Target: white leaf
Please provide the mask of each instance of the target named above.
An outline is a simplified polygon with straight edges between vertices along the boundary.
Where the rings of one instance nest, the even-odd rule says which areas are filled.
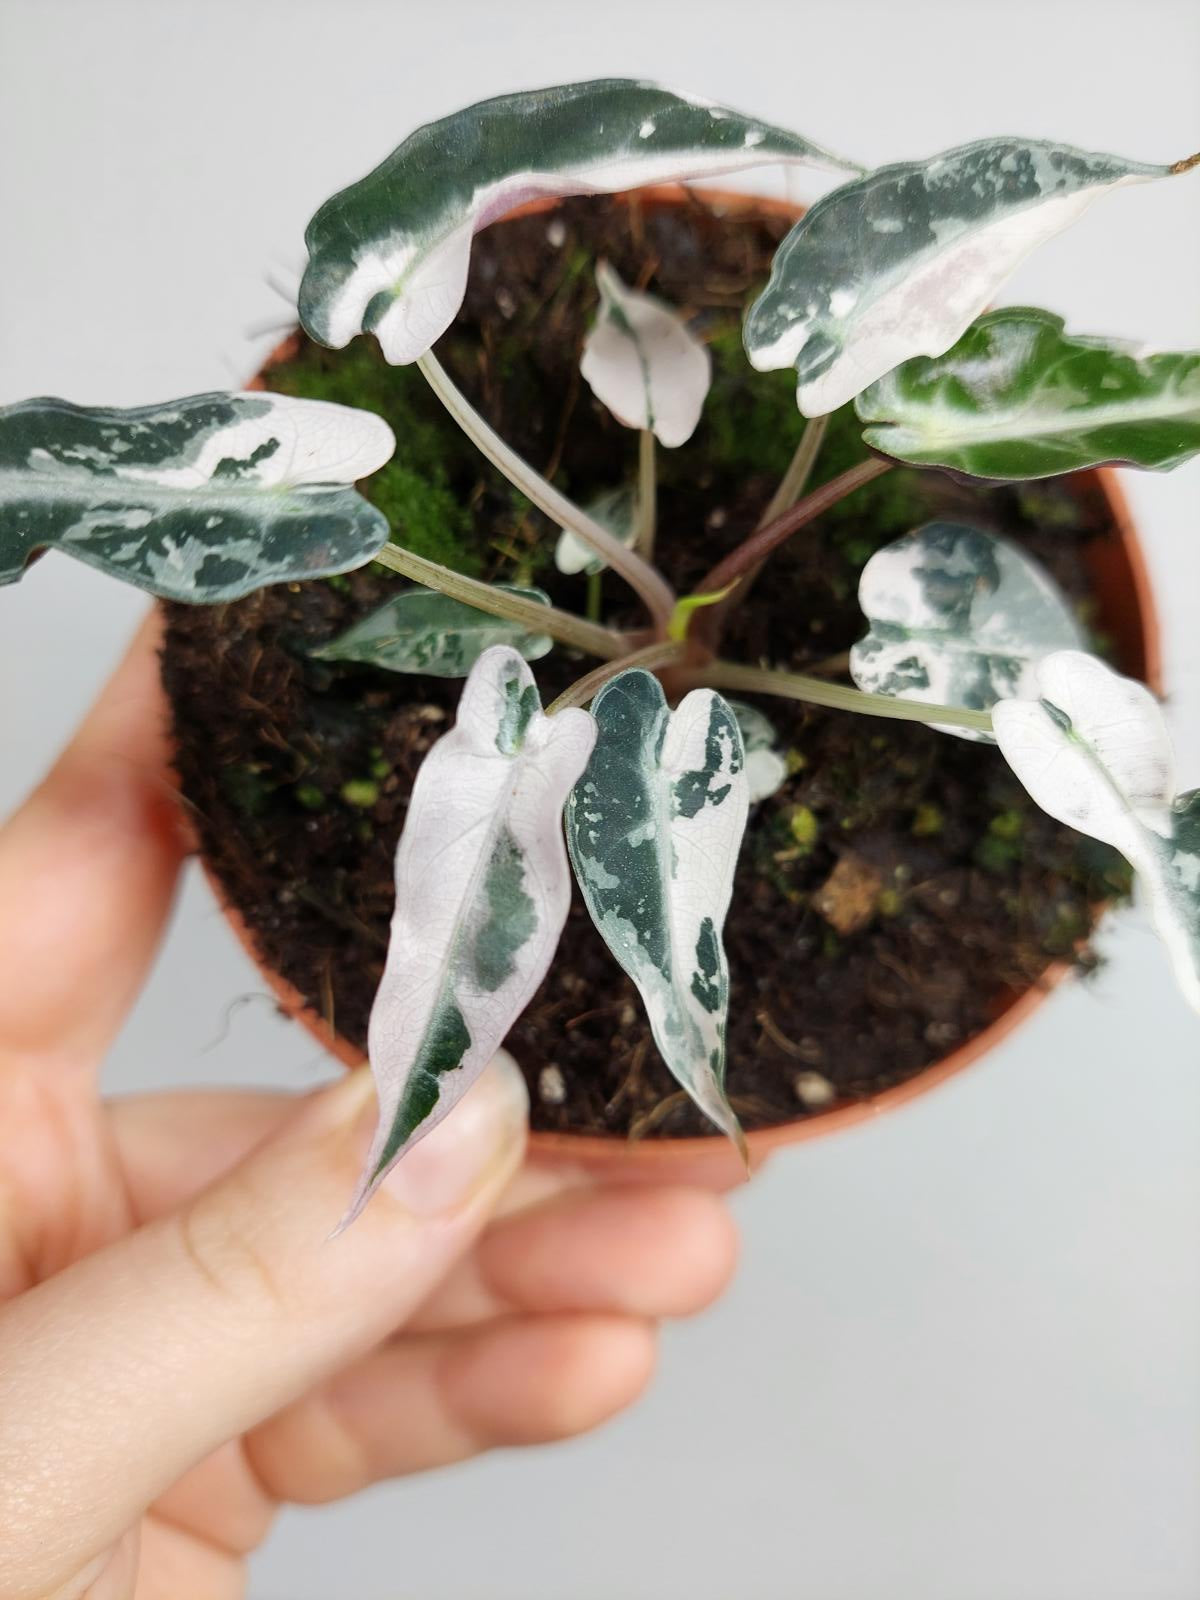
[[[695,430],[711,381],[711,357],[678,314],[654,296],[629,289],[607,262],[597,262],[595,277],[601,298],[599,315],[585,342],[580,371],[598,399],[627,427],[653,431],[660,444],[669,449],[684,444]]]
[[[1176,795],[1173,750],[1161,709],[1149,690],[1082,652],[1062,651],[1046,657],[1037,668],[1037,698],[1004,700],[991,713],[997,741],[1007,761],[1037,804],[1051,816],[1118,849],[1138,874],[1154,924],[1163,939],[1185,998],[1200,1012],[1200,791]]]
[[[513,649],[498,646],[481,655],[465,684],[454,729],[436,743],[419,770],[395,861],[396,901],[386,966],[369,1021],[369,1054],[379,1096],[380,1123],[360,1186],[345,1221],[352,1220],[388,1170],[412,1144],[446,1116],[483,1069],[542,980],[556,948],[570,900],[570,877],[561,828],[562,805],[590,755],[597,729],[589,713],[574,709],[546,718],[529,668]]]
[[[637,540],[636,497],[628,487],[622,487],[603,494],[585,506],[588,515],[613,535],[627,548],[633,548]],[[563,528],[556,544],[554,559],[557,569],[565,575],[595,575],[606,569],[608,563],[570,529]]]

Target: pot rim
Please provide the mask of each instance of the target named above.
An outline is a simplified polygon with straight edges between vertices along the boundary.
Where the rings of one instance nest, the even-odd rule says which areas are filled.
[[[1011,992],[992,1021],[960,1046],[902,1082],[860,1101],[845,1102],[746,1134],[752,1169],[756,1169],[778,1148],[819,1138],[870,1122],[930,1092],[989,1053],[1031,1016],[1072,970],[1066,962],[1056,961],[1024,990]],[[612,1135],[531,1129],[528,1148],[531,1157],[586,1167],[669,1168],[669,1174],[692,1168],[740,1164],[723,1134],[633,1140]],[[1163,694],[1161,630],[1147,565],[1125,493],[1114,468],[1099,467],[1068,475],[1097,487],[1107,506],[1115,534],[1107,557],[1124,565],[1129,586],[1127,622],[1122,643],[1131,660],[1128,665],[1160,698]],[[200,857],[205,876],[232,931],[269,986],[281,1009],[346,1067],[358,1067],[368,1059],[309,1005],[292,985],[262,960],[251,932],[208,863]],[[721,188],[694,189],[684,184],[665,184],[618,192],[611,197],[622,204],[677,205],[698,197],[731,213],[754,210],[799,219],[805,207],[783,199]],[[265,388],[263,373],[295,353],[301,336],[298,328],[271,350],[246,389]],[[535,215],[556,209],[561,200],[548,196],[527,202],[507,216]]]

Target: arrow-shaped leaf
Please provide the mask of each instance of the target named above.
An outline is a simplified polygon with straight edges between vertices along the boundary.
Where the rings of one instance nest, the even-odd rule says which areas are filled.
[[[1029,693],[1038,660],[1054,651],[1079,647],[1086,643],[1069,604],[1044,569],[1016,545],[979,529],[950,523],[931,523],[882,548],[869,560],[860,578],[859,601],[871,629],[851,650],[849,668],[857,687],[871,693],[900,696],[935,704],[987,710],[1001,699]],[[993,742],[989,733],[937,724],[945,731],[974,741]]]
[[[833,411],[904,360],[917,355],[937,356],[949,348],[989,303],[997,289],[1033,248],[1074,221],[1094,198],[1119,185],[1167,176],[1173,169],[1038,141],[1003,138],[970,143],[925,160],[888,165],[832,191],[808,210],[777,252],[768,286],[747,314],[744,339],[752,365],[762,370],[796,365],[800,411],[810,416]]]
[[[483,1069],[540,983],[557,945],[570,900],[570,878],[561,826],[562,805],[590,755],[596,728],[588,713],[574,708],[546,718],[529,668],[516,652],[500,646],[482,654],[464,685],[455,727],[434,745],[418,772],[395,862],[396,900],[385,972],[371,1012],[368,1043],[381,1117],[364,1175],[345,1222],[356,1216],[384,1175],[409,1147],[446,1116]]]
[[[522,624],[501,619],[436,591],[418,587],[397,594],[328,643],[310,653],[317,658],[361,662],[391,671],[447,678],[465,677],[486,649],[507,644],[527,661],[538,660],[550,651],[554,642],[549,636],[529,633]],[[550,598],[540,589],[498,584],[492,587],[548,607]]]
[[[1063,319],[1037,308],[1006,308],[982,315],[944,356],[909,360],[867,388],[855,402],[859,417],[869,425],[863,436],[872,449],[906,462],[994,480],[1039,478],[1108,462],[1158,469],[1172,468],[1200,451],[1200,352],[1140,355],[1112,340],[1065,334]]]
[[[595,275],[601,299],[598,317],[585,342],[579,370],[601,403],[625,426],[652,431],[664,448],[681,446],[695,431],[711,381],[711,356],[678,314],[654,296],[629,289],[607,262],[598,262]]]
[[[594,756],[567,807],[567,833],[572,862],[591,916],[613,955],[640,990],[655,1040],[670,1070],[708,1117],[744,1149],[741,1130],[724,1092],[728,973],[721,937],[748,806],[743,747],[735,716],[720,696],[708,688],[691,691],[672,714],[657,679],[643,669],[630,669],[605,684],[591,707],[599,730]]]
[[[605,192],[730,172],[766,162],[800,162],[842,170],[861,170],[788,131],[721,106],[676,95],[654,84],[624,79],[605,79],[507,95],[481,102],[419,128],[366,177],[335,195],[316,212],[305,235],[310,257],[298,298],[301,319],[308,333],[323,344],[341,348],[359,331],[374,331],[390,363],[412,362],[429,350],[453,320],[464,295],[472,235],[530,198]]]
[[[638,535],[636,498],[631,489],[625,486],[606,492],[586,505],[588,515],[611,533],[627,548],[633,548]],[[585,574],[591,576],[604,571],[608,563],[598,555],[569,528],[563,528],[555,547],[554,560],[557,569],[565,575]]]
[[[33,399],[0,409],[0,584],[18,580],[33,552],[48,545],[160,597],[192,603],[233,600],[265,585],[334,574],[364,565],[388,539],[386,518],[349,486],[380,468],[393,453],[396,441],[385,421],[371,413],[328,403],[261,393],[211,393],[129,410],[82,407],[54,398]]]
[[[1037,668],[1037,698],[1004,700],[993,709],[993,724],[1001,751],[1034,800],[1053,817],[1120,850],[1139,876],[1153,921],[1166,946],[1177,980],[1189,1004],[1200,1012],[1200,789],[1176,795],[1173,748],[1161,709],[1149,690],[1081,652],[1065,651],[1047,657]]]

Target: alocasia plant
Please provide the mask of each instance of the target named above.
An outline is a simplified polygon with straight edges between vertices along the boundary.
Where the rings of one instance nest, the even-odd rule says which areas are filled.
[[[414,583],[311,655],[401,673],[466,677],[457,721],[424,758],[396,855],[396,915],[369,1033],[382,1117],[352,1215],[395,1160],[452,1108],[525,1007],[552,960],[569,902],[569,856],[599,933],[640,992],[663,1060],[716,1127],[742,1140],[725,1088],[725,1040],[731,996],[722,933],[748,808],[786,781],[790,760],[758,706],[722,699],[723,688],[925,724],[998,745],[1034,800],[1054,816],[1119,848],[1139,875],[1186,997],[1200,1011],[1200,800],[1177,792],[1164,722],[1151,694],[1086,654],[1083,626],[1046,571],[988,528],[954,520],[920,526],[876,553],[861,575],[866,632],[842,663],[858,685],[721,658],[728,619],[780,545],[896,462],[994,481],[1035,479],[1103,462],[1169,469],[1200,452],[1200,352],[1141,355],[1114,340],[1068,334],[1061,319],[1037,308],[986,309],[1022,257],[1112,189],[1189,172],[1200,155],[1163,166],[1008,136],[866,171],[787,129],[646,83],[616,78],[512,95],[471,106],[413,132],[374,171],[326,201],[309,224],[299,318],[313,339],[338,348],[365,330],[392,363],[415,363],[469,440],[558,528],[558,570],[587,575],[587,616],[556,608],[540,590],[471,579],[389,539],[385,518],[352,486],[405,447],[376,416],[335,406],[255,394],[209,394],[126,412],[35,399],[0,411],[0,582],[17,579],[36,552],[52,545],[160,596],[196,603],[226,601],[266,584],[336,574],[375,560]],[[677,447],[697,429],[712,369],[700,324],[597,262],[598,315],[582,351],[582,377],[599,403],[639,435],[636,472],[586,509],[512,449],[459,391],[432,351],[463,298],[473,234],[524,201],[711,176],[766,162],[815,165],[847,176],[792,228],[744,322],[745,349],[753,368],[796,367],[798,409],[811,419],[757,528],[682,597],[653,562],[657,446]],[[872,456],[806,492],[831,409],[854,400]],[[544,710],[529,666],[557,642],[600,661]],[[604,621],[599,576],[605,566],[643,602],[645,621],[627,632]]]

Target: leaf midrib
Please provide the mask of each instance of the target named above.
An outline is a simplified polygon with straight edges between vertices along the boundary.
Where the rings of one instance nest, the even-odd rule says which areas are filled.
[[[1127,422],[1167,420],[1192,413],[1200,423],[1200,395],[1184,398],[1179,403],[1164,407],[1155,407],[1149,417],[1144,416],[1148,408],[1145,404],[1135,408],[1125,404],[1087,411],[1085,420],[1065,414],[1052,425],[1020,428],[1014,422],[981,427],[970,431],[947,432],[921,427],[919,423],[887,420],[867,424],[884,432],[906,429],[933,445],[951,444],[958,440],[966,444],[1007,441],[1014,442],[1089,432],[1100,427]]]

